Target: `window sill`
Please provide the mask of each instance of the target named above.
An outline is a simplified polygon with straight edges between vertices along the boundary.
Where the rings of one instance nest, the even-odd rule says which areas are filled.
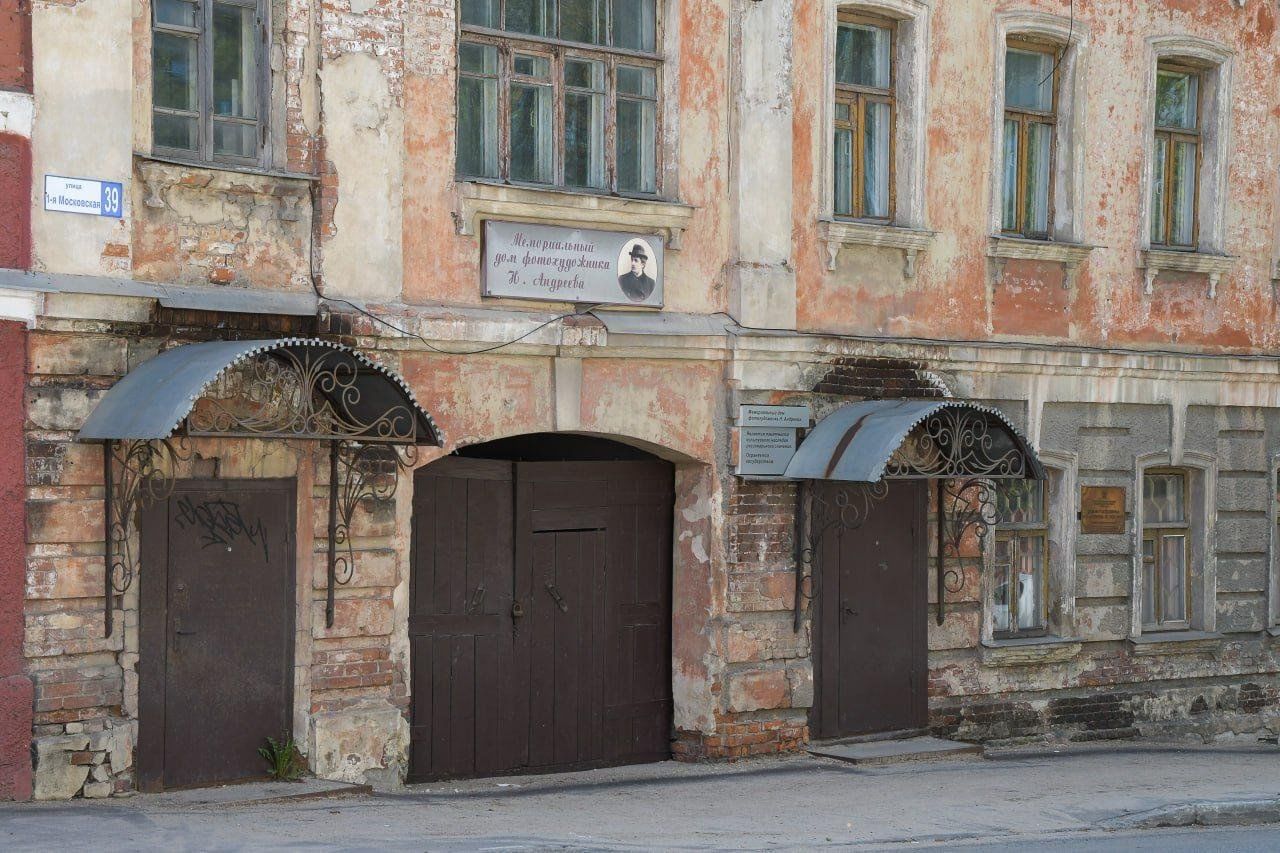
[[[1224,637],[1221,633],[1190,630],[1166,631],[1146,633],[1129,638],[1129,642],[1134,646],[1133,653],[1138,656],[1148,656],[1172,654],[1200,654],[1205,653],[1216,654]]]
[[[1040,637],[1028,638],[995,639],[984,641],[981,647],[981,656],[983,665],[1004,667],[1041,665],[1065,662],[1074,659],[1082,649],[1082,642],[1075,639],[1049,635]]]
[[[662,235],[668,249],[679,250],[682,235],[695,211],[692,206],[677,202],[575,192],[558,189],[503,185],[476,181],[458,181],[454,214],[457,233],[464,236],[476,236],[484,219],[497,219],[560,226],[600,227]]]
[[[1050,240],[1039,240],[1001,235],[992,235],[987,256],[1000,260],[1028,260],[1061,263],[1066,267],[1067,277],[1063,287],[1071,288],[1074,284],[1076,271],[1081,263],[1087,259],[1096,246],[1074,243],[1057,242]]]
[[[825,242],[827,253],[827,268],[829,272],[835,271],[840,248],[855,246],[888,247],[902,249],[905,254],[904,275],[908,278],[915,277],[917,253],[927,249],[937,232],[894,225],[829,219],[818,221],[820,238]]]
[[[1154,286],[1154,280],[1161,271],[1174,271],[1207,274],[1209,284],[1208,299],[1214,299],[1221,276],[1231,270],[1238,258],[1230,256],[1201,252],[1184,252],[1159,249],[1141,250],[1139,267],[1145,269],[1144,282],[1144,294],[1152,295]]]
[[[318,180],[315,176],[215,164],[190,162],[134,153],[145,193],[143,204],[149,208],[162,209],[168,206],[163,194],[165,189],[180,185],[216,191],[273,197],[279,205],[278,219],[287,222],[298,222],[304,219],[304,210],[309,211],[310,187],[305,185]],[[186,177],[194,171],[203,177],[198,182],[192,182]]]
[[[1280,625],[1276,625],[1268,628],[1267,631],[1268,634],[1273,637],[1280,637]]]

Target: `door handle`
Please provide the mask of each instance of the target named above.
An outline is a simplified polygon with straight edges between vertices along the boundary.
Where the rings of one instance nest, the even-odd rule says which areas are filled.
[[[553,599],[557,606],[562,612],[567,613],[569,609],[567,604],[562,597],[553,583],[549,581],[544,585],[547,592]]]

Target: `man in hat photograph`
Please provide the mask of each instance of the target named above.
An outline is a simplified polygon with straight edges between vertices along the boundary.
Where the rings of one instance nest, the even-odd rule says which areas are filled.
[[[643,302],[651,295],[656,285],[655,279],[646,273],[646,267],[649,261],[649,254],[643,241],[636,241],[629,252],[630,266],[630,271],[620,276],[618,280],[621,288],[629,300],[636,302]]]

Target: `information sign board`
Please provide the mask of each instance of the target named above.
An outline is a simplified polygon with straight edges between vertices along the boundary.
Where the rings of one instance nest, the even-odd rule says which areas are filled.
[[[80,178],[73,178],[46,174],[44,186],[44,210],[76,213],[117,218],[122,218],[123,188],[121,183]]]

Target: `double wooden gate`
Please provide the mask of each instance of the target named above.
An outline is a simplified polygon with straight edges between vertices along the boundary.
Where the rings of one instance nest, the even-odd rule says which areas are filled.
[[[410,778],[414,781],[528,771],[546,771],[661,760],[670,756],[671,699],[670,640],[673,473],[663,462],[515,462],[447,457],[419,471],[415,481],[410,633],[412,652],[412,742]]]

